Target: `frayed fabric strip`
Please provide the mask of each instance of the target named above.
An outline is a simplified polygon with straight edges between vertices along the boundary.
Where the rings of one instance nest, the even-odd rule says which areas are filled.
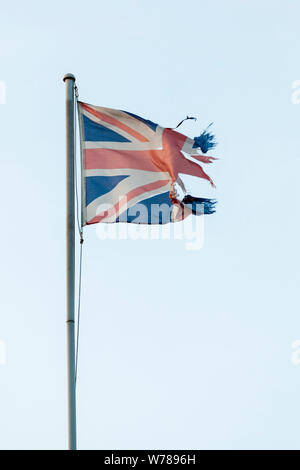
[[[187,195],[183,198],[182,202],[184,206],[191,210],[194,215],[213,214],[215,211],[215,206],[217,202],[215,199],[203,198],[194,197],[189,195]]]
[[[216,146],[215,135],[208,132],[207,133],[207,129],[203,131],[201,135],[197,137],[194,137],[194,143],[193,148],[200,148],[203,153],[205,153]]]

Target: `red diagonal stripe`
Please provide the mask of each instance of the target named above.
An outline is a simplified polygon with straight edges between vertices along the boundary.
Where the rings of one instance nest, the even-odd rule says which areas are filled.
[[[81,102],[80,101],[81,107],[102,121],[106,122],[119,128],[123,130],[141,142],[148,142],[148,139],[147,139],[141,134],[119,121],[107,115],[95,110],[86,104]]]
[[[99,214],[89,221],[87,221],[87,225],[88,225],[100,222],[104,218],[111,216],[117,213],[119,209],[132,199],[142,194],[164,186],[170,182],[167,180],[161,180],[151,183],[147,184],[134,189],[127,193],[128,194],[119,201],[109,210]]]

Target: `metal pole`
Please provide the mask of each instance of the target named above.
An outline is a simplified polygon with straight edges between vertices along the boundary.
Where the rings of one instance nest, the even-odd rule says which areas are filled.
[[[75,179],[74,156],[74,138],[75,134],[74,123],[74,95],[75,77],[71,74],[66,74],[63,79],[66,87],[66,322],[67,344],[67,371],[68,393],[68,436],[69,450],[76,450],[76,399],[75,376],[75,313],[74,309],[75,303],[75,206]]]

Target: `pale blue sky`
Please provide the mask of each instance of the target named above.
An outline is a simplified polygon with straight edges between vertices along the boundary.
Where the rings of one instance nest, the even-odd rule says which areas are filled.
[[[184,123],[181,130],[192,137],[213,120],[219,144],[215,154],[221,158],[215,165],[217,213],[205,219],[205,245],[200,251],[186,252],[183,241],[100,241],[93,226],[85,230],[82,316],[78,392],[78,446],[83,449],[183,448],[187,449],[300,448],[300,367],[291,362],[292,342],[300,338],[299,295],[299,239],[300,106],[291,103],[292,81],[300,79],[299,54],[299,2],[282,0],[222,1],[57,1],[19,1],[1,3],[0,28],[0,79],[6,83],[6,104],[0,104],[1,196],[2,205],[1,254],[0,340],[6,344],[7,365],[0,365],[0,449],[65,448],[66,442],[65,301],[65,169],[64,86],[61,78],[67,72],[75,73],[81,99],[97,105],[125,109],[172,128],[187,114],[197,116],[199,121]]]

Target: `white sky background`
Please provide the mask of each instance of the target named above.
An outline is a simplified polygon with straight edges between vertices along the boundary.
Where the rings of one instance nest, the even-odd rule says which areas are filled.
[[[300,106],[291,103],[292,81],[300,79],[299,52],[299,1],[111,1],[53,1],[1,2],[0,29],[0,80],[6,84],[6,104],[0,104],[1,199],[2,203],[1,257],[0,340],[5,343],[6,365],[0,363],[0,449],[65,448],[66,440],[65,319],[65,180],[64,73],[75,73],[81,100],[97,105],[125,109],[172,128],[187,114],[198,117],[198,122],[187,121],[180,130],[193,138],[212,121],[219,144],[213,155],[220,157],[214,169],[218,213],[205,219],[205,245],[200,251],[186,251],[184,241],[99,241],[95,226],[85,229],[82,313],[78,393],[78,448],[135,449],[300,448],[299,419],[300,367],[292,363],[292,342],[300,338],[299,293],[299,239]]]

